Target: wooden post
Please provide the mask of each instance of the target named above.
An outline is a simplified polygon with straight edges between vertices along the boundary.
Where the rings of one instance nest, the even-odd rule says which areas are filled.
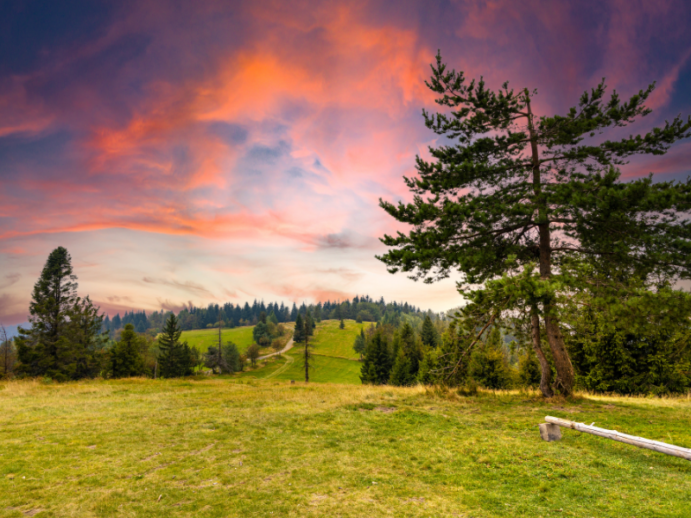
[[[691,449],[681,447],[661,442],[625,434],[614,430],[609,430],[550,416],[548,416],[544,419],[549,423],[606,438],[641,448],[648,449],[669,455],[691,460]]]

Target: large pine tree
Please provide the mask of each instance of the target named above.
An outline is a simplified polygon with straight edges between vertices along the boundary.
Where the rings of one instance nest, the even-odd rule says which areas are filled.
[[[102,344],[101,330],[103,318],[88,298],[80,299],[77,294],[77,279],[73,272],[70,255],[64,247],[57,247],[49,256],[38,280],[33,289],[29,321],[32,326],[28,329],[19,328],[19,336],[16,340],[18,358],[20,362],[16,372],[31,376],[46,376],[58,380],[78,379],[97,375],[100,369],[97,356]]]
[[[540,323],[546,333],[556,371],[555,388],[564,394],[572,393],[575,374],[559,327],[556,300],[559,291],[587,281],[562,274],[560,266],[564,261],[597,258],[629,267],[639,275],[662,274],[672,279],[689,275],[691,267],[691,227],[685,218],[691,207],[691,182],[653,182],[652,177],[622,182],[619,168],[630,156],[641,154],[663,155],[675,141],[691,136],[691,121],[679,117],[643,135],[620,137],[619,130],[651,112],[643,105],[653,89],[653,85],[622,102],[616,92],[606,99],[604,81],[581,97],[579,104],[564,115],[537,117],[533,110],[534,91],[509,89],[507,82],[498,91],[489,90],[483,80],[467,82],[463,73],[447,69],[439,54],[428,87],[439,96],[436,102],[449,112],[423,115],[427,126],[450,143],[430,150],[433,160],[416,159],[417,177],[404,179],[414,195],[414,202],[395,205],[381,200],[380,205],[397,220],[414,226],[411,231],[381,239],[391,249],[381,257],[392,274],[400,270],[429,282],[447,277],[454,268],[463,274],[459,289],[467,294],[472,286],[526,271],[536,265],[538,274],[519,287],[536,317],[535,347],[540,348]],[[615,140],[605,140],[600,135],[610,129]]]

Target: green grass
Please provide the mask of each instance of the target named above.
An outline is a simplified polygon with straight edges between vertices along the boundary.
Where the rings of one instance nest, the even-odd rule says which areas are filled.
[[[548,401],[528,393],[483,393],[474,397],[409,388],[288,382],[191,378],[182,380],[118,380],[45,385],[31,381],[5,382],[0,391],[0,517],[22,517],[41,510],[37,516],[67,517],[144,516],[148,517],[361,516],[460,517],[689,517],[691,462],[566,429],[561,442],[547,443],[540,440],[536,426],[549,414],[691,447],[691,403],[688,399],[582,398]]]
[[[318,323],[312,341],[315,353],[325,355],[359,360],[359,356],[353,349],[353,344],[356,337],[364,326],[369,326],[370,323],[359,324],[352,320],[344,320],[345,326],[344,330],[339,329],[340,320],[326,320]]]
[[[315,355],[312,359],[312,366],[310,370],[310,381],[320,383],[360,384],[360,362],[333,357]],[[281,359],[266,362],[265,366],[261,364],[256,370],[251,370],[239,374],[238,377],[253,377],[259,379],[267,379],[304,381],[304,364],[301,354],[303,348],[299,345],[288,352],[283,354]],[[289,362],[286,369],[280,368]],[[277,369],[281,372],[276,373]]]
[[[209,346],[215,346],[218,342],[218,328],[210,329],[183,331],[181,337],[181,341],[187,341],[190,346],[195,346],[202,352],[206,352]],[[254,326],[246,326],[230,329],[221,329],[222,342],[233,341],[239,349],[240,353],[244,353],[249,346],[253,343],[253,337],[252,333]]]
[[[311,340],[313,356],[313,367],[310,371],[310,381],[321,383],[361,384],[360,377],[361,364],[358,360],[358,356],[352,349],[353,342],[363,324],[358,324],[351,320],[345,321],[345,329],[339,329],[339,320],[328,320],[319,323]],[[296,344],[293,349],[283,355],[283,358],[260,362],[257,367],[236,375],[236,377],[245,378],[288,380],[304,380],[304,364],[301,356],[302,348],[301,344]]]

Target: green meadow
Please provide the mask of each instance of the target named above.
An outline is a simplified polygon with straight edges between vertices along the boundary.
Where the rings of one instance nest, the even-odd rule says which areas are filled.
[[[314,334],[310,341],[313,357],[311,361],[310,381],[322,383],[360,384],[360,372],[361,364],[358,360],[358,355],[352,350],[353,343],[363,324],[358,324],[353,320],[345,320],[345,329],[339,329],[339,320],[326,320],[317,324]],[[258,363],[257,367],[236,375],[236,377],[248,378],[304,381],[305,377],[303,355],[304,347],[300,344],[295,344],[291,350],[278,357],[271,358]]]
[[[420,387],[406,388],[360,385],[360,366],[351,344],[362,326],[347,320],[345,330],[338,329],[338,321],[324,321],[316,327],[310,383],[305,385],[300,343],[283,355],[258,362],[257,367],[235,375],[164,380],[136,379],[86,381],[61,384],[11,380],[0,385],[0,517],[143,517],[373,517],[596,517],[688,517],[691,488],[691,462],[565,429],[562,441],[550,443],[540,440],[537,426],[549,414],[691,448],[691,401],[689,397],[661,399],[578,395],[569,399],[545,399],[532,391],[480,392],[472,398],[453,391]],[[214,330],[187,332],[184,339],[197,338],[196,346],[215,344]],[[247,346],[238,337],[242,331],[251,343],[251,327],[224,331],[223,339]]]
[[[345,328],[339,329],[340,320],[326,320],[317,324],[314,335],[311,341],[314,353],[323,355],[339,357],[354,360],[358,360],[359,356],[353,349],[353,344],[356,337],[362,328],[371,325],[371,323],[358,324],[353,320],[344,320]]]
[[[120,516],[155,517],[300,517],[305,516],[510,517],[688,517],[691,488],[691,462],[565,429],[563,441],[547,443],[539,438],[537,426],[548,414],[691,447],[691,401],[684,399],[617,398],[578,396],[568,400],[546,400],[531,392],[481,392],[475,397],[424,389],[319,383],[198,377],[172,380],[133,379],[46,384],[35,381],[11,381],[0,385],[0,517],[97,517]]]
[[[214,346],[218,344],[218,329],[208,329],[183,331],[180,341],[187,341],[190,346],[195,346],[202,352],[206,352],[209,346]],[[221,335],[223,343],[231,341],[237,345],[240,353],[244,353],[249,346],[253,343],[253,326],[245,326],[229,329],[224,327],[221,331]]]

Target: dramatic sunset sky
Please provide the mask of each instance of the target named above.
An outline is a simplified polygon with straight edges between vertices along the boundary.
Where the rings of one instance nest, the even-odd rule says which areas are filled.
[[[384,250],[377,237],[396,229],[395,222],[378,207],[378,199],[409,199],[402,175],[412,173],[415,154],[426,155],[436,136],[424,127],[420,109],[434,106],[424,83],[437,48],[454,67],[473,77],[483,75],[492,87],[508,79],[514,87],[538,88],[537,111],[544,114],[563,113],[603,77],[624,96],[658,80],[658,87],[648,105],[656,111],[633,131],[643,131],[679,113],[691,114],[691,3],[687,1],[553,1],[549,0],[425,1],[131,1],[1,1],[0,6],[0,322],[9,325],[26,321],[32,288],[50,251],[61,244],[71,252],[81,295],[89,294],[110,315],[130,309],[180,309],[183,305],[250,301],[312,302],[366,293],[442,311],[462,303],[452,280],[432,285],[417,284],[401,274],[392,276],[374,256]],[[623,169],[627,178],[655,172],[659,179],[685,179],[691,172],[691,142],[686,141],[661,158],[634,162]]]

